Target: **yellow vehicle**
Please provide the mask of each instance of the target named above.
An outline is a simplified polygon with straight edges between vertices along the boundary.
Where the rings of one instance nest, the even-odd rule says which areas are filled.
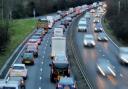
[[[48,21],[46,18],[40,18],[42,19],[38,19],[37,24],[37,29],[42,28],[44,29],[47,34],[49,28],[48,25],[49,22]]]

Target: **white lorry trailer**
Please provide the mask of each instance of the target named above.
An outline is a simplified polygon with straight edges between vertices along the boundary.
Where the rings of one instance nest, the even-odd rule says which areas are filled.
[[[51,55],[51,59],[55,59],[53,58],[57,55],[55,54],[63,53],[65,56],[66,54],[65,55],[66,51],[66,37],[52,37],[52,43],[51,48],[52,46]]]

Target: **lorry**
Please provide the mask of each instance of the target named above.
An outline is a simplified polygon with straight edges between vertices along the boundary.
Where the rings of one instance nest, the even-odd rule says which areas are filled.
[[[5,79],[1,79],[0,82],[0,89],[25,89],[25,85],[23,81],[22,77],[15,77],[17,78],[13,78],[9,79],[11,78]]]
[[[64,37],[52,37],[52,41],[51,48],[52,46],[51,55],[51,59],[54,59],[55,55],[61,52],[66,53],[66,38]]]
[[[37,29],[42,28],[46,31],[44,32],[47,33],[49,28],[48,26],[49,22],[47,19],[48,18],[39,18],[37,22]]]
[[[57,54],[56,54],[55,58],[50,65],[51,68],[50,77],[51,82],[58,82],[61,76],[68,76],[69,78],[70,74],[70,68],[69,63],[67,59],[66,54],[62,52],[61,52]]]
[[[54,37],[63,37],[63,33],[64,31],[63,32],[64,29],[60,27],[56,27],[55,29],[54,27]]]

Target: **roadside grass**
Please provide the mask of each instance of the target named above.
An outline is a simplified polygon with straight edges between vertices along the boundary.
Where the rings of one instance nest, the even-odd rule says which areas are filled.
[[[0,55],[0,70],[4,64],[9,57],[18,46],[26,37],[27,35],[28,37],[28,33],[29,34],[34,30],[35,24],[35,20],[33,19],[20,19],[18,20],[13,20],[10,24],[9,32],[10,34],[10,38],[11,36],[9,43],[8,41],[7,48],[6,47],[5,52]]]

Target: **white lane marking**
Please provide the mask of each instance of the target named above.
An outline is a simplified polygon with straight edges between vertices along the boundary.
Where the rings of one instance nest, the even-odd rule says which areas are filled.
[[[106,55],[101,55],[104,57]]]
[[[40,80],[42,80],[42,77],[40,77]]]
[[[121,77],[123,77],[123,74],[120,74]]]
[[[38,88],[41,89],[41,87]]]
[[[45,62],[42,61],[41,63],[43,64]]]
[[[24,46],[21,50],[12,64],[13,65],[17,60],[20,56],[24,49],[25,49],[26,45],[24,45]],[[9,71],[8,71],[5,77],[6,80],[9,74]]]
[[[42,68],[40,70],[42,73]]]
[[[46,42],[46,47],[48,45]]]
[[[44,56],[41,58],[44,59]]]

